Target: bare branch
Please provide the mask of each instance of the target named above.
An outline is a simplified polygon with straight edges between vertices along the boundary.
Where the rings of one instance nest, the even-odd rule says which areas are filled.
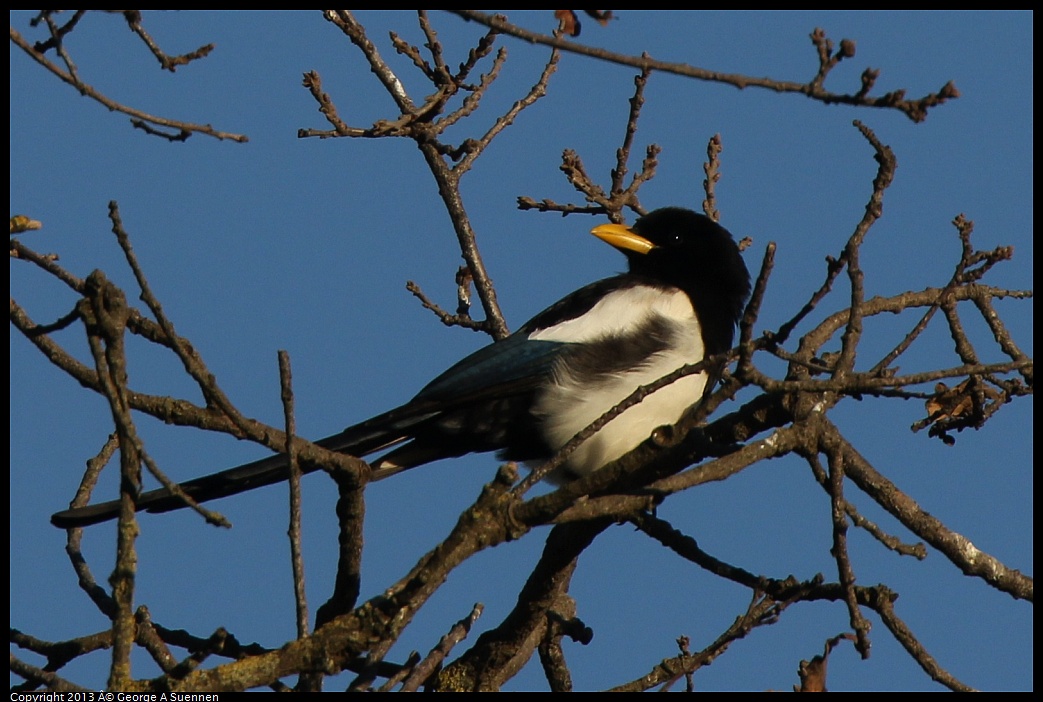
[[[702,166],[706,177],[703,182],[704,191],[706,196],[702,205],[704,213],[716,222],[719,221],[720,215],[716,205],[715,188],[720,179],[719,167],[720,163],[720,154],[723,149],[719,132],[709,140],[707,147],[707,162]]]
[[[798,93],[825,104],[842,104],[867,107],[897,109],[917,123],[925,120],[929,109],[960,96],[953,82],[948,82],[936,93],[931,93],[919,99],[906,100],[904,90],[893,91],[877,98],[868,98],[873,81],[865,79],[870,73],[863,74],[862,88],[855,94],[839,94],[823,90],[818,74],[809,84],[717,72],[681,63],[660,61],[646,55],[635,57],[583,45],[564,39],[529,31],[512,24],[503,15],[493,15],[471,10],[448,10],[467,21],[473,21],[528,42],[542,44],[589,57],[646,70],[650,69],[705,81],[727,84],[742,89],[750,87],[762,88],[781,93]],[[847,45],[853,54],[854,42],[848,42]]]
[[[305,579],[301,537],[301,493],[300,484],[301,472],[294,439],[296,432],[291,363],[288,352],[280,349],[278,356],[281,396],[284,412],[287,441],[285,449],[289,467],[289,523],[288,530],[291,558],[291,568],[293,576],[297,632],[298,638],[307,636],[309,631],[309,618],[305,587]]]
[[[72,70],[64,70],[49,60],[40,52],[36,50],[12,27],[9,32],[11,41],[33,59],[60,79],[77,89],[82,95],[92,98],[110,110],[126,114],[141,123],[174,129],[180,132],[200,133],[222,140],[226,139],[242,143],[249,141],[248,136],[215,130],[211,125],[197,124],[155,116],[121,104],[105,96],[79,78]]]
[[[855,484],[917,535],[940,551],[965,574],[981,578],[994,587],[1020,599],[1033,600],[1033,579],[1014,569],[1009,568],[993,557],[976,548],[969,539],[944,525],[940,520],[923,510],[884,476],[874,469],[846,439],[835,426],[827,422],[825,426],[829,440],[835,441],[845,457],[846,474]]]
[[[410,675],[404,682],[400,692],[412,692],[417,690],[421,684],[428,681],[456,645],[467,636],[485,608],[478,602],[467,617],[459,621],[439,642],[436,648],[431,651],[425,659],[418,664]]]

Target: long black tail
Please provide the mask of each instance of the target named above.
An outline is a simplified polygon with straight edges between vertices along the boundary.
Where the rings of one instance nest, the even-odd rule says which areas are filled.
[[[410,438],[412,428],[432,417],[436,413],[420,411],[415,405],[408,404],[354,426],[315,443],[327,449],[357,456],[363,456],[394,445]],[[283,454],[277,454],[269,457],[185,482],[180,484],[181,489],[194,500],[199,503],[233,495],[288,480],[289,472],[287,457]],[[51,523],[60,528],[83,527],[114,519],[119,515],[120,501],[115,500],[61,511],[51,515]],[[136,502],[136,511],[159,513],[185,508],[185,501],[164,488],[141,493]],[[387,477],[397,471],[383,470],[371,479]],[[304,472],[312,472],[316,467],[302,466]]]

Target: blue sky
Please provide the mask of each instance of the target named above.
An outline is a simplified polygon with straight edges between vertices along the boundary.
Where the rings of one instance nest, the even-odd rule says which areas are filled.
[[[109,230],[107,202],[117,200],[141,263],[175,328],[194,343],[225,390],[247,415],[281,426],[276,350],[291,353],[299,433],[317,439],[409,399],[427,380],[487,340],[469,331],[445,328],[404,290],[409,279],[446,308],[455,306],[456,238],[418,151],[408,140],[298,140],[298,128],[327,128],[300,76],[316,69],[344,119],[356,127],[398,115],[354,46],[316,12],[146,13],[145,26],[170,55],[216,43],[212,55],[169,75],[116,17],[87,16],[67,44],[85,81],[114,99],[146,111],[249,135],[248,145],[195,136],[180,145],[154,139],[52,77],[11,45],[11,211],[43,221],[43,230],[20,238],[82,277],[98,267],[134,296],[132,281]],[[952,80],[962,94],[915,125],[899,112],[822,105],[803,98],[653,74],[635,144],[663,146],[657,177],[641,191],[644,205],[699,207],[707,138],[720,132],[724,147],[717,197],[723,225],[754,242],[745,259],[754,270],[767,241],[778,243],[777,263],[758,329],[778,327],[820,285],[826,255],[836,255],[862,215],[876,168],[871,149],[850,122],[863,120],[898,156],[897,176],[861,255],[870,296],[945,285],[960,254],[951,220],[961,212],[974,221],[976,247],[1015,246],[1015,260],[996,267],[985,282],[1025,290],[1033,283],[1032,13],[688,12],[619,11],[607,28],[585,21],[581,42],[727,72],[805,82],[818,66],[808,35],[814,27],[857,42],[857,55],[834,70],[825,87],[851,93],[865,67],[881,69],[875,93],[903,88],[918,97]],[[462,195],[511,328],[573,289],[622,269],[622,257],[587,234],[595,220],[517,211],[517,196],[575,201],[577,195],[557,170],[563,148],[576,149],[591,174],[605,183],[623,132],[634,70],[565,54],[546,96],[495,141],[463,181]],[[57,641],[101,630],[107,623],[81,593],[63,551],[66,536],[47,521],[72,498],[84,462],[100,447],[109,429],[105,404],[50,367],[20,335],[11,333],[11,626]],[[1033,573],[1032,402],[1022,397],[980,431],[960,433],[953,448],[908,429],[924,412],[920,402],[847,399],[832,415],[863,455],[930,512],[1010,567]],[[216,504],[236,524],[218,532],[185,513],[144,517],[138,595],[157,621],[204,636],[223,625],[241,640],[276,645],[294,636],[293,605],[286,542],[285,490],[270,488]],[[634,679],[674,652],[674,638],[687,634],[696,650],[713,640],[745,607],[749,593],[681,561],[627,526],[607,531],[583,557],[571,591],[595,640],[566,647],[577,689],[597,689]],[[853,529],[852,552],[859,584],[885,583],[901,594],[896,609],[940,664],[963,682],[984,689],[1032,689],[1032,607],[963,575],[937,551],[922,562],[897,557]],[[780,459],[672,499],[658,512],[716,556],[759,574],[836,577],[829,551],[829,503],[800,461]],[[441,539],[496,469],[493,457],[474,456],[413,471],[369,489],[363,598],[379,593]],[[842,605],[801,604],[739,643],[696,677],[696,689],[789,689],[799,662],[849,626]],[[477,556],[460,568],[410,627],[391,659],[428,648],[478,600],[486,606],[480,629],[501,621],[542,546],[545,530]],[[830,659],[831,690],[938,690],[871,613],[873,654],[864,662],[845,644]],[[259,447],[139,418],[150,452],[171,477],[183,479],[264,455]],[[322,475],[305,481],[305,555],[312,612],[324,600],[335,573],[334,489]],[[548,50],[503,37],[509,60],[475,117],[451,131],[452,140],[479,135],[538,78]],[[63,315],[75,304],[67,291],[26,265],[11,263],[11,295],[43,323]],[[136,389],[199,399],[174,358],[133,342],[130,379]],[[418,44],[423,42],[411,13],[361,12],[359,17],[416,100],[431,90],[386,41],[389,29]],[[937,321],[901,364],[903,373],[957,364],[947,331]],[[918,315],[870,321],[860,361],[867,366],[897,343]],[[453,66],[482,31],[451,15],[432,14]],[[1032,354],[1033,302],[1003,301],[996,306],[1023,351]],[[85,551],[99,581],[107,578],[113,559],[112,527],[95,527],[85,537]],[[88,686],[103,685],[108,662],[99,654],[71,666],[63,674]],[[865,514],[908,542],[913,537],[851,486],[847,494]],[[1003,361],[980,322],[967,323],[985,361]],[[533,30],[550,31],[551,17],[544,11],[510,14]],[[538,665],[531,663],[511,688],[544,689]],[[57,336],[86,359],[82,335],[73,329]],[[11,25],[33,41],[28,14],[17,11]],[[115,495],[115,467],[96,494]],[[842,290],[811,321],[843,306]],[[135,676],[157,674],[140,661]]]

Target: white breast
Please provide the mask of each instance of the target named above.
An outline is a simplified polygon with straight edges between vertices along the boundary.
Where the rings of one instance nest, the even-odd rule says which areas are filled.
[[[684,365],[697,362],[703,358],[704,350],[699,323],[687,295],[680,291],[667,291],[638,287],[610,293],[585,315],[532,335],[536,339],[592,342],[603,336],[631,331],[647,321],[649,305],[672,332],[669,348],[650,357],[642,367],[603,378],[595,387],[578,381],[563,367],[557,368],[555,381],[537,400],[533,412],[541,422],[541,430],[548,444],[557,449],[639,387],[657,380]],[[611,421],[574,451],[567,461],[568,471],[577,476],[587,474],[620,457],[647,439],[657,427],[677,422],[686,409],[700,400],[707,381],[706,373],[699,373],[679,380],[655,392]],[[605,320],[611,320],[611,328],[606,332]]]

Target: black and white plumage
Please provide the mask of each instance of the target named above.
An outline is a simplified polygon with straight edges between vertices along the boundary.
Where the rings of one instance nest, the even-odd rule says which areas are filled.
[[[315,443],[326,448],[360,456],[392,449],[371,463],[376,480],[427,462],[473,452],[496,451],[502,460],[538,462],[549,458],[576,434],[637,389],[687,364],[728,350],[751,283],[738,248],[728,231],[707,217],[682,208],[662,208],[638,219],[632,228],[611,224],[597,226],[591,233],[626,254],[629,272],[586,285],[543,311],[506,339],[476,351],[437,377],[406,404]],[[683,378],[653,393],[606,424],[571,454],[554,478],[562,480],[585,475],[624,455],[648,438],[657,427],[674,423],[712,387],[713,369]],[[196,501],[207,501],[287,479],[286,456],[275,456],[181,484]],[[116,517],[118,501],[58,512],[51,521],[59,527],[84,526]],[[185,506],[183,501],[163,489],[140,494],[136,508],[159,513]]]

